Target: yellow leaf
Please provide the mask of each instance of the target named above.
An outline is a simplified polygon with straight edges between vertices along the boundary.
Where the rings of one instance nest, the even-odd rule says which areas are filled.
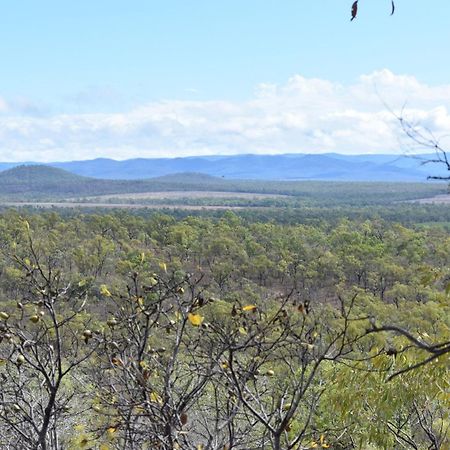
[[[199,326],[203,323],[204,319],[204,317],[199,314],[195,314],[189,313],[188,315],[188,319],[190,323],[194,326]]]
[[[109,427],[107,430],[108,433],[112,435],[113,434],[117,431],[117,427]]]
[[[99,450],[109,450],[109,446],[106,444],[101,444],[99,448]]]
[[[239,333],[242,335],[246,335],[248,334],[245,328],[244,327],[240,327],[239,329]]]
[[[30,259],[29,258],[25,258],[24,261],[25,264],[29,266],[31,263]]]
[[[150,401],[156,403],[161,404],[163,403],[162,399],[156,392],[152,392],[150,395]]]
[[[325,438],[323,434],[320,437],[320,443],[322,448],[328,448],[331,446],[325,442]]]
[[[167,272],[167,267],[166,263],[163,262],[159,263],[159,265],[160,269],[164,271],[165,272]]]
[[[257,308],[257,306],[255,305],[247,305],[243,307],[242,310],[246,312],[251,311],[255,311]]]
[[[109,297],[113,296],[112,295],[108,289],[106,285],[101,285],[100,288],[100,293],[105,296]]]

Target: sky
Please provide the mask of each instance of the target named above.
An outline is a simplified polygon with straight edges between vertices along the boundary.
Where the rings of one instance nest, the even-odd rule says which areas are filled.
[[[390,0],[360,0],[357,20],[350,22],[351,1],[344,0],[95,0],[19,0],[0,4],[0,161],[62,161],[108,157],[117,159],[241,153],[403,153],[405,149],[396,120],[390,110],[404,110],[407,117],[425,126],[438,137],[450,134],[450,2],[446,0],[396,0],[396,13],[390,17]]]

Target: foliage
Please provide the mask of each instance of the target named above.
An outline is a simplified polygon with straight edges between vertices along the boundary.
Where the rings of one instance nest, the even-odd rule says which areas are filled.
[[[344,220],[316,225],[248,221],[228,211],[222,218],[190,217],[179,219],[158,213],[147,218],[126,214],[60,216],[52,212],[22,216],[11,210],[0,217],[0,336],[0,374],[3,383],[0,398],[0,443],[3,449],[97,448],[102,449],[181,448],[222,449],[396,448],[445,449],[449,438],[448,353],[439,354],[424,365],[431,351],[450,340],[450,239],[447,231],[439,227],[415,229],[389,222]]]

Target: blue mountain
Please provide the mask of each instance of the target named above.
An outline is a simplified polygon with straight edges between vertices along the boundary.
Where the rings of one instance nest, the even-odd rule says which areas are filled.
[[[95,178],[128,180],[152,178],[177,173],[195,172],[230,179],[302,180],[369,181],[404,181],[419,182],[426,181],[428,175],[441,176],[449,175],[442,164],[421,164],[431,155],[422,155],[416,158],[399,155],[346,155],[330,153],[328,154],[298,154],[264,155],[249,154],[226,156],[213,155],[176,158],[144,158],[119,161],[105,158],[81,161],[48,163],[48,165],[66,170],[74,174]],[[0,171],[14,167],[20,163],[0,163]]]

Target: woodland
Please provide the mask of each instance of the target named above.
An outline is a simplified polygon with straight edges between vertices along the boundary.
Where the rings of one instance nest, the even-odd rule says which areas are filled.
[[[439,223],[407,224],[384,218],[346,218],[335,209],[333,221],[325,218],[313,223],[277,220],[276,212],[269,218],[229,212],[214,216],[153,213],[143,215],[114,211],[98,213],[5,210],[0,217],[0,378],[0,449],[194,449],[198,450],[317,449],[423,449],[444,450],[449,448],[450,239],[447,228]]]

